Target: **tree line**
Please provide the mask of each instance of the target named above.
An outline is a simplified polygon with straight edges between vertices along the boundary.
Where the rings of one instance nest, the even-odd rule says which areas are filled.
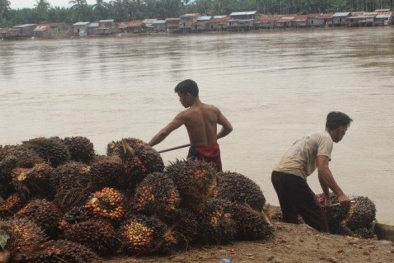
[[[91,5],[87,4],[86,0],[70,0],[71,8],[59,7],[53,7],[45,0],[36,0],[35,8],[10,9],[10,0],[0,0],[0,27],[11,27],[18,24],[33,24],[57,22],[64,22],[70,24],[80,21],[95,21],[105,19],[115,19],[116,22],[126,22],[132,20],[140,20],[150,18],[164,19],[174,17],[178,17],[186,13],[198,13],[206,15],[228,15],[232,12],[245,11],[257,11],[261,14],[296,14],[325,13],[363,11],[369,12],[379,9],[388,9],[392,10],[394,0],[191,0],[115,0],[111,1],[97,0],[95,4]]]

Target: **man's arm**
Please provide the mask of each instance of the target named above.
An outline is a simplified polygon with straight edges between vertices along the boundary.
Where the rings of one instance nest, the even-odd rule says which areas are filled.
[[[329,160],[328,156],[321,155],[317,156],[316,163],[316,164],[318,171],[318,176],[320,184],[327,201],[328,203],[329,197],[329,192],[328,188],[332,190],[337,196],[339,202],[341,206],[346,207],[350,206],[350,201],[348,197],[344,193],[338,185],[335,180],[328,166]]]
[[[153,146],[158,144],[164,140],[170,133],[184,124],[183,115],[182,113],[179,113],[169,124],[162,129],[152,138],[148,144],[153,147]]]
[[[231,124],[223,114],[219,111],[219,114],[217,123],[221,125],[222,127],[218,134],[217,135],[217,139],[219,139],[226,136],[230,133],[232,132],[233,128]]]

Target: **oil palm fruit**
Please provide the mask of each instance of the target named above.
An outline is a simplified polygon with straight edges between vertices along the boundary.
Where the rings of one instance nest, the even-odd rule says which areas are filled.
[[[181,207],[190,209],[194,212],[201,213],[204,209],[207,200],[213,195],[216,184],[217,174],[215,166],[213,164],[191,159],[186,160],[177,160],[166,167],[165,172],[173,181],[180,194],[181,202]]]
[[[29,169],[25,168],[17,168],[13,170],[12,175],[12,182],[16,191],[30,198],[45,198],[51,201],[54,197],[54,190],[52,182],[54,175],[54,168],[44,163],[40,163]]]
[[[166,233],[167,227],[163,222],[158,219],[154,217],[148,217],[141,214],[134,215],[121,226],[118,231],[118,235],[124,250],[128,253],[134,255],[148,255],[153,253],[159,251],[164,239],[164,234]]]
[[[115,230],[112,225],[108,222],[101,221],[97,220],[89,220],[87,221],[81,222],[71,225],[64,230],[64,238],[71,241],[82,244],[90,248],[98,254],[104,256],[108,256],[114,254],[118,248],[119,244],[119,240],[117,238]]]
[[[147,176],[137,188],[133,200],[133,208],[135,212],[140,213],[147,215],[165,216],[169,213],[176,210],[178,206],[180,201],[178,192],[172,180],[166,175],[162,173],[158,172],[154,172]]]
[[[93,187],[92,182],[90,171],[90,166],[79,162],[67,162],[67,163],[57,167],[55,173],[53,180],[53,184],[56,192],[54,201],[59,208],[63,211],[68,211],[71,207],[76,206],[82,203],[89,196],[92,191]]]
[[[92,164],[91,163],[91,168],[90,172],[92,177],[92,181],[94,185],[98,190],[104,187],[116,187],[120,183],[123,176],[123,169],[122,162],[120,158],[116,156],[101,156],[96,158]]]
[[[218,172],[218,178],[217,187],[215,190],[215,197],[228,200],[234,202],[242,204],[246,204],[252,208],[257,211],[262,211],[266,202],[264,195],[261,189],[254,181],[242,174],[234,172]]]
[[[102,219],[116,224],[119,223],[127,217],[127,210],[125,206],[125,200],[123,194],[114,188],[110,188],[106,187],[99,191],[92,193],[86,202],[84,206],[87,211],[87,213],[91,218]]]
[[[66,145],[70,153],[70,159],[74,161],[86,163],[90,163],[93,159],[95,155],[93,143],[87,138],[82,136],[75,136],[73,137],[67,137],[63,139],[64,144]]]
[[[234,202],[231,206],[231,217],[236,223],[236,229],[235,238],[238,240],[265,240],[273,236],[274,230],[273,226],[268,222],[262,212],[259,212],[246,205],[239,204]]]
[[[42,158],[52,166],[56,167],[70,160],[70,154],[66,145],[62,141],[59,137],[52,137],[48,138],[42,137],[37,138],[31,139],[27,141],[23,141],[22,145],[28,148],[33,150]]]
[[[10,250],[13,254],[25,250],[29,247],[39,244],[45,241],[46,237],[42,229],[38,225],[31,221],[26,219],[15,219],[4,220],[0,221],[0,236],[2,240],[7,239],[4,249]]]
[[[355,196],[351,197],[354,201],[350,208],[349,214],[346,220],[346,224],[351,230],[355,231],[359,229],[366,228],[371,228],[372,222],[374,221],[376,214],[376,207],[374,203],[367,197],[363,196]]]
[[[63,240],[58,240],[56,241],[50,240],[16,255],[13,259],[13,262],[18,263],[35,263],[39,262],[52,263],[58,263],[62,262],[73,263],[87,263],[96,262],[98,258],[97,254],[90,249],[83,245],[71,241]]]
[[[28,203],[27,202],[26,198],[18,193],[14,193],[7,198],[4,203],[0,204],[0,219],[5,219],[12,216]]]
[[[107,144],[107,155],[110,156],[118,156],[122,158],[122,159],[126,157],[126,153],[123,145],[125,141],[134,151],[139,149],[140,147],[147,146],[148,144],[141,140],[136,138],[123,138],[122,140],[118,141],[113,141]]]
[[[57,232],[58,226],[62,216],[62,212],[60,210],[55,204],[44,199],[35,199],[30,201],[27,205],[18,211],[15,215],[18,218],[24,218],[30,220],[34,222],[42,228],[49,237],[57,237]]]
[[[236,231],[236,222],[232,219],[231,212],[231,202],[227,200],[221,199],[212,198],[207,201],[207,204],[203,212],[200,216],[199,223],[200,221],[199,230],[199,239],[201,243],[208,244],[226,244],[230,243],[234,240]]]

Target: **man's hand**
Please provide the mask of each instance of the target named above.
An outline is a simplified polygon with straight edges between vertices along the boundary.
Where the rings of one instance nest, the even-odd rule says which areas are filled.
[[[349,209],[350,207],[351,202],[347,195],[343,195],[345,194],[338,196],[338,199],[340,206],[346,209]]]

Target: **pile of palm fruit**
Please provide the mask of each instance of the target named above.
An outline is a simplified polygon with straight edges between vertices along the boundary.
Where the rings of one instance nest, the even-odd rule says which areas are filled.
[[[11,252],[11,262],[93,262],[100,258],[123,254],[133,256],[167,254],[179,251],[185,251],[195,244],[209,245],[230,243],[236,240],[265,240],[273,235],[274,229],[265,216],[263,209],[266,201],[262,192],[257,184],[244,175],[233,172],[217,172],[212,164],[191,160],[177,160],[165,166],[159,153],[141,140],[134,138],[127,138],[108,143],[106,155],[97,155],[90,140],[85,137],[78,136],[65,138],[53,137],[47,138],[41,137],[28,140],[16,145],[7,145],[0,148],[0,195],[4,200],[0,205],[0,247]]]

